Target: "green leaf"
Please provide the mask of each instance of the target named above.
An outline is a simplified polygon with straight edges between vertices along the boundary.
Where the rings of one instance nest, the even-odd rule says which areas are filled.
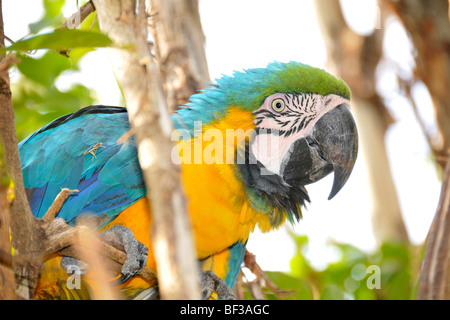
[[[323,300],[344,300],[344,291],[337,286],[332,284],[330,284],[325,287],[322,292],[321,295],[320,299]]]
[[[110,46],[113,44],[111,40],[107,35],[100,33],[74,29],[60,29],[50,33],[38,35],[27,39],[21,40],[6,48],[6,51],[18,51],[25,52],[40,49],[52,49],[61,50],[82,47],[105,47]]]
[[[48,51],[41,57],[37,59],[31,57],[27,55],[21,55],[20,58],[21,62],[17,66],[19,70],[22,74],[30,79],[39,83],[45,86],[51,86],[55,80],[63,71],[71,68],[71,62],[65,57],[55,51]]]
[[[45,28],[46,27],[56,27],[61,25],[63,21],[62,8],[65,4],[65,0],[43,0],[43,4],[45,11],[44,16],[38,21],[34,23],[29,24],[29,28],[31,33],[36,33]]]
[[[293,290],[292,294],[289,294],[282,299],[286,300],[313,300],[313,292],[311,286],[304,280],[290,275],[282,272],[277,272],[265,271],[266,275],[276,284],[279,289],[284,290]],[[271,296],[267,297],[275,299],[275,295]]]

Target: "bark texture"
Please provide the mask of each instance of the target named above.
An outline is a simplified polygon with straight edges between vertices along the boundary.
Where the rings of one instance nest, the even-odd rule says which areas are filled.
[[[150,51],[150,45],[148,41],[148,12],[149,4],[142,1],[127,0],[114,2],[103,0],[94,1],[98,15],[101,29],[122,49],[111,49],[110,55],[117,79],[123,92],[129,113],[130,122],[134,131],[138,148],[139,159],[148,191],[148,197],[151,204],[153,226],[151,232],[152,243],[157,265],[160,292],[163,299],[200,299],[196,256],[190,228],[190,224],[185,208],[184,194],[179,174],[179,167],[175,165],[171,158],[173,143],[170,139],[173,127],[166,102],[162,79],[157,65]]]
[[[444,176],[438,208],[431,227],[429,233],[426,244],[426,249],[419,282],[417,298],[423,300],[449,300],[450,298],[450,205],[450,161],[448,161]]]
[[[155,42],[154,47],[156,58],[160,68],[164,84],[169,112],[171,113],[179,107],[187,102],[190,96],[200,89],[201,89],[205,82],[209,81],[209,74],[204,46],[205,40],[200,20],[198,4],[198,0],[150,0],[152,18],[151,28],[153,36]]]

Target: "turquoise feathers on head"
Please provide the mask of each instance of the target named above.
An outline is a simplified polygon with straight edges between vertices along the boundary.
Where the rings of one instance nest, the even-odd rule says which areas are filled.
[[[272,62],[265,68],[248,69],[241,72],[234,72],[232,76],[223,76],[197,94],[193,95],[188,103],[183,106],[172,116],[176,129],[193,130],[195,121],[200,121],[204,124],[220,119],[226,112],[230,106],[237,106],[250,111],[258,109],[267,97],[276,93],[308,93],[325,95],[334,94],[345,98],[349,100],[351,95],[349,87],[341,80],[321,69],[297,62],[282,63],[278,62]]]

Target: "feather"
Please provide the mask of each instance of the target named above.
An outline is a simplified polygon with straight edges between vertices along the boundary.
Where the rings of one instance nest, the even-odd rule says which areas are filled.
[[[125,208],[145,196],[145,188],[139,167],[134,139],[123,145],[117,143],[118,138],[129,130],[128,116],[125,108],[97,106],[89,106],[69,115],[64,116],[54,121],[36,132],[19,144],[19,149],[25,185],[33,213],[37,217],[42,217],[48,209],[62,188],[79,189],[79,193],[69,196],[58,215],[70,223],[74,223],[84,213],[93,215],[106,221],[113,219]]]

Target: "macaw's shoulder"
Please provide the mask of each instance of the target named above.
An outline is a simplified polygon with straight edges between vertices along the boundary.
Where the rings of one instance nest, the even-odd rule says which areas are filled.
[[[58,215],[70,223],[75,221],[82,213],[94,213],[106,223],[115,217],[124,209],[145,195],[145,189],[138,160],[135,142],[132,137],[121,143],[117,140],[129,130],[128,115],[125,108],[97,106],[89,106],[76,112],[57,119],[33,134],[19,144],[19,149],[24,182],[33,214],[40,219],[45,213],[62,188],[76,189],[80,192],[71,195],[67,200]]]

